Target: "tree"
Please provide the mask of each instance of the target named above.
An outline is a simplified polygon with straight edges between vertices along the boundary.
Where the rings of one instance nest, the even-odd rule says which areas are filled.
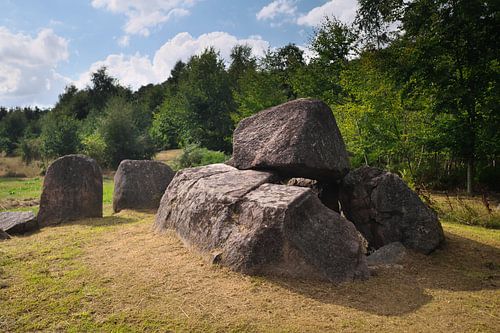
[[[28,120],[23,110],[18,108],[19,109],[12,110],[6,114],[1,121],[0,126],[0,148],[8,155],[12,155],[17,147],[21,139],[24,135],[26,129],[28,125]]]
[[[305,61],[303,57],[304,51],[302,50],[294,44],[289,44],[274,51],[268,51],[263,60],[262,61],[262,69],[277,77],[280,83],[279,87],[287,97],[288,100],[294,99],[298,97],[296,92],[293,88],[293,77],[297,74],[299,70],[305,66]]]
[[[80,141],[78,133],[78,121],[73,118],[63,115],[57,114],[53,112],[49,112],[43,119],[41,138],[41,148],[42,156],[47,159],[56,158],[65,155],[77,153],[80,147]]]
[[[404,98],[409,98],[414,93],[426,95],[433,112],[431,128],[436,136],[434,140],[427,141],[442,151],[449,151],[452,156],[465,162],[467,169],[467,191],[472,192],[475,165],[486,157],[498,156],[500,143],[490,139],[500,126],[497,107],[498,95],[499,60],[498,44],[498,2],[489,0],[416,0],[412,1],[392,0],[361,0],[356,23],[367,41],[365,48],[380,51],[385,47],[393,55],[391,63],[387,62],[387,70],[406,92]],[[400,21],[402,33],[388,34],[390,27]]]
[[[238,81],[249,71],[255,71],[257,67],[257,60],[252,54],[252,50],[251,46],[247,45],[237,45],[232,48],[230,56],[231,58],[231,63],[228,70],[229,79],[234,92],[235,91],[239,91],[239,85]]]
[[[355,21],[355,25],[358,27],[361,41],[365,49],[380,49],[390,44],[398,35],[398,29],[395,27],[404,14],[404,0],[358,0],[359,7]]]
[[[231,134],[233,128],[230,115],[235,109],[227,73],[223,62],[219,55],[213,48],[208,48],[200,55],[193,56],[182,71],[178,82],[177,91],[173,96],[168,96],[160,111],[161,115],[155,115],[155,124],[161,134],[161,128],[157,126],[159,120],[169,120],[172,125],[167,128],[174,127],[183,143],[197,143],[206,148],[213,150],[231,151]],[[169,133],[163,133],[167,138]]]
[[[401,40],[413,66],[412,78],[421,84],[431,88],[427,90],[435,100],[434,107],[435,112],[452,115],[455,129],[452,151],[467,163],[467,191],[471,194],[474,175],[474,166],[478,158],[481,128],[499,127],[498,118],[494,115],[499,111],[490,104],[487,108],[490,93],[498,92],[498,83],[499,71],[498,30],[500,26],[498,20],[498,2],[478,0],[419,0],[409,3],[405,9],[402,20],[405,33]]]
[[[78,90],[74,85],[70,85],[65,88],[64,94],[59,95],[58,101],[55,106],[53,110],[55,113],[59,113],[80,120],[82,120],[86,118],[90,112],[92,105],[91,107],[88,91]]]
[[[105,115],[97,127],[97,131],[87,138],[86,142],[99,150],[95,152],[101,154],[102,148],[102,140],[105,144],[105,155],[107,158],[106,164],[114,168],[116,168],[123,159],[150,159],[154,152],[153,146],[146,129],[142,129],[137,126],[137,121],[134,117],[134,110],[132,105],[123,96],[115,96],[110,99],[104,111]]]
[[[248,117],[260,111],[270,107],[284,103],[288,100],[288,96],[280,87],[281,81],[279,77],[266,71],[254,70],[249,70],[239,79],[239,91],[234,92],[234,99],[237,105],[236,111],[231,115],[234,123],[237,124],[243,119]]]
[[[355,55],[356,51],[355,46],[356,37],[351,27],[350,27],[335,18],[326,17],[314,31],[314,34],[310,41],[310,49],[317,55],[300,74],[295,81],[296,89],[301,92],[302,97],[308,93],[323,100],[332,106],[341,104],[345,95],[340,82],[341,72],[344,71],[349,63],[349,58]],[[302,81],[301,76],[307,78]]]

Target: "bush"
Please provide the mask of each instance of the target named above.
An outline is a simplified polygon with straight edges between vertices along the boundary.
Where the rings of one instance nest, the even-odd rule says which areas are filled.
[[[80,140],[78,134],[78,122],[73,118],[51,112],[43,119],[41,138],[41,154],[46,159],[50,159],[78,152],[80,147]]]
[[[118,166],[121,161],[125,159],[150,159],[154,153],[154,148],[150,138],[146,130],[141,130],[137,125],[134,118],[134,111],[132,105],[121,96],[117,96],[110,99],[105,110],[106,115],[98,127],[98,132],[106,146],[105,152],[107,157],[108,165],[114,168]]]
[[[21,141],[20,145],[19,150],[22,160],[26,164],[31,164],[33,161],[42,159],[42,149],[41,151],[42,142],[40,138],[26,138]]]
[[[228,160],[229,156],[219,151],[213,151],[203,147],[201,147],[197,144],[187,144],[183,149],[182,154],[178,157],[174,163],[174,168],[177,169],[200,166],[218,163],[222,163]]]
[[[101,165],[107,165],[109,162],[106,152],[107,147],[105,142],[102,136],[96,131],[96,132],[86,136],[82,139],[82,153],[94,159]]]

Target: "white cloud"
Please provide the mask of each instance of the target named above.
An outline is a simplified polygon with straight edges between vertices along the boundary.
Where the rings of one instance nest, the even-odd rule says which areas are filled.
[[[118,39],[118,45],[122,47],[128,47],[130,43],[130,36],[126,35],[125,35]]]
[[[110,75],[119,79],[120,83],[133,89],[137,89],[141,86],[151,83],[157,83],[165,81],[170,75],[172,69],[177,61],[181,60],[185,62],[193,55],[201,53],[202,51],[211,46],[220,52],[221,56],[225,61],[229,61],[231,49],[238,44],[246,44],[252,47],[254,55],[259,56],[263,56],[265,52],[269,47],[269,43],[258,36],[251,36],[246,39],[240,39],[225,32],[213,32],[200,35],[197,39],[186,32],[178,34],[173,38],[165,43],[161,48],[156,51],[152,60],[147,56],[138,54],[132,55],[109,55],[106,59],[93,63],[87,72],[83,73],[75,83],[77,87],[84,88],[90,81],[90,74],[102,66],[106,66]]]
[[[35,37],[21,33],[14,33],[4,27],[0,27],[0,105],[6,106],[36,104],[50,104],[61,91],[68,81],[56,72],[57,65],[69,57],[67,40],[57,35],[50,29],[41,29]]]
[[[294,0],[275,0],[265,6],[255,15],[258,20],[272,20],[279,16],[294,16],[297,10]]]
[[[332,0],[319,7],[314,8],[306,14],[300,16],[297,20],[297,24],[301,25],[310,26],[316,26],[321,23],[325,16],[329,17],[334,16],[341,21],[345,23],[352,23],[355,17],[357,8],[357,0]]]
[[[128,19],[124,27],[124,31],[128,34],[137,34],[147,36],[150,34],[150,29],[168,21],[172,19],[189,15],[188,8],[192,7],[197,0],[92,0],[92,6],[95,8],[103,8],[113,13],[126,15]]]

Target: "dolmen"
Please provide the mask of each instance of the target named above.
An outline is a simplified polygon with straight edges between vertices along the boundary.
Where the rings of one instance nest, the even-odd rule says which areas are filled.
[[[103,209],[103,186],[102,173],[100,168],[96,161],[84,155],[66,155],[54,161],[48,168],[44,180],[40,203],[40,207],[37,219],[40,227],[58,224],[62,222],[86,218],[102,217]]]
[[[208,166],[181,170],[174,178],[164,195],[156,217],[155,229],[160,232],[173,228],[185,242],[203,252],[212,254],[217,263],[246,274],[261,274],[274,273],[283,274],[293,277],[313,277],[337,282],[358,277],[366,277],[368,273],[361,237],[352,223],[321,204],[316,194],[309,188],[273,184],[277,177],[271,172],[248,170],[240,170],[224,164],[217,164]]]
[[[187,245],[212,258],[213,262],[245,274],[275,274],[288,277],[313,278],[336,282],[369,277],[366,253],[398,241],[407,248],[429,254],[444,241],[443,231],[436,215],[396,175],[372,168],[349,171],[348,153],[332,112],[325,103],[314,99],[299,99],[263,111],[240,122],[233,135],[233,155],[228,163],[181,170],[175,176],[163,195],[154,223],[154,231],[174,230]]]
[[[161,199],[167,187],[175,174],[175,172],[167,165],[159,161],[145,160],[123,160],[120,164],[114,177],[113,210],[116,213],[124,209],[149,210],[154,210],[158,209]]]

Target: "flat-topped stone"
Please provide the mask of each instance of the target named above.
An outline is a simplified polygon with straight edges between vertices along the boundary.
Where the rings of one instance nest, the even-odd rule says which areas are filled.
[[[0,229],[6,232],[11,235],[16,234],[21,234],[37,229],[38,225],[36,217],[33,212],[0,212]]]
[[[152,209],[156,210],[159,206],[161,198],[175,173],[169,166],[159,161],[147,160],[123,160],[120,164],[115,174],[114,179],[113,208],[114,212],[118,212],[124,209]]]

